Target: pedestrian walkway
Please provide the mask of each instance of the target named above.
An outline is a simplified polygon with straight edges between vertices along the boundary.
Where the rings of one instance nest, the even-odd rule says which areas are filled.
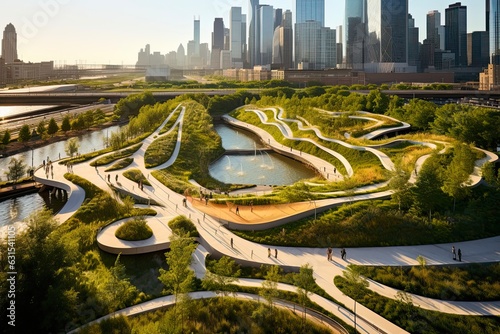
[[[159,135],[160,128],[145,140],[142,148],[133,155],[133,164],[127,168],[139,169],[149,180],[152,184],[139,191],[136,184],[122,176],[122,171],[112,173],[109,181],[104,171],[106,166],[94,168],[88,162],[73,166],[73,172],[99,187],[111,192],[110,183],[124,191],[133,192],[162,204],[163,208],[156,208],[160,214],[157,219],[150,219],[158,234],[161,227],[165,233],[169,227],[165,225],[172,216],[184,215],[194,222],[200,234],[200,243],[212,253],[231,257],[240,263],[258,266],[262,264],[277,265],[286,268],[297,268],[308,263],[312,266],[317,284],[338,301],[350,308],[354,301],[341,293],[333,283],[333,278],[341,274],[348,264],[371,265],[412,266],[418,264],[416,257],[421,256],[425,257],[429,265],[457,265],[450,257],[450,244],[400,247],[347,249],[346,260],[340,259],[340,249],[333,249],[333,262],[326,259],[326,249],[293,247],[279,247],[257,244],[238,237],[226,228],[240,227],[246,225],[256,228],[273,224],[281,224],[291,217],[296,219],[300,214],[311,215],[335,205],[339,205],[348,201],[376,199],[390,197],[391,191],[376,192],[349,197],[290,204],[281,206],[249,207],[239,206],[239,215],[236,215],[235,208],[230,206],[218,206],[212,203],[207,204],[188,197],[187,206],[182,205],[185,197],[173,192],[150,176],[151,169],[145,169],[143,156],[149,144]],[[435,300],[412,295],[414,303],[426,309],[461,315],[500,315],[500,302],[478,303],[457,303]],[[38,182],[61,187],[68,190],[69,196],[68,202],[63,211],[56,216],[62,223],[70,217],[82,203],[85,197],[84,191],[63,178],[66,166],[55,164],[53,179],[48,179],[40,172],[35,173]],[[500,237],[487,239],[454,244],[463,250],[463,263],[483,263],[500,261]],[[381,330],[390,333],[404,333],[404,331],[372,311],[358,305],[356,314],[365,320],[367,325],[361,328],[362,333],[375,333]],[[118,240],[113,240],[114,231],[121,222],[117,222],[102,230],[98,237],[98,242],[104,247],[116,247],[124,252],[127,247],[132,251],[137,245],[124,243],[116,244]],[[183,120],[185,108],[177,106],[183,109],[172,128],[178,127],[179,133],[173,156],[158,169],[165,168],[174,162],[180,150]],[[396,291],[373,281],[369,288],[389,298],[395,298]],[[145,247],[167,247],[166,236],[159,236],[155,234],[154,238],[141,245]],[[349,324],[353,324],[352,314],[333,305],[325,304],[325,308],[334,314],[345,313],[343,316]],[[312,163],[327,172],[333,172],[334,166],[314,157]],[[271,136],[259,130],[258,133],[272,146],[282,145],[274,142]],[[151,301],[153,306],[155,302],[161,307],[165,301]],[[257,284],[245,280],[241,280],[245,284]],[[198,262],[205,258],[198,253]],[[201,275],[203,271],[198,268],[197,275]],[[291,152],[300,156],[301,152]],[[270,248],[272,256],[268,256]],[[288,133],[284,125],[283,130]]]

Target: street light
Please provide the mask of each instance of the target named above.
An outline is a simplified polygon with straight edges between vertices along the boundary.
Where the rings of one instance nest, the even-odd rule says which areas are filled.
[[[309,199],[310,203],[312,201],[314,205],[314,222],[316,222],[317,213],[317,209],[316,205],[315,200],[314,200],[310,198]]]

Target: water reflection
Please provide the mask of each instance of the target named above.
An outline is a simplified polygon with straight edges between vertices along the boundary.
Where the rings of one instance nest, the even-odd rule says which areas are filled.
[[[278,154],[260,150],[263,146],[255,135],[248,132],[235,129],[225,125],[218,125],[214,127],[222,138],[223,146],[226,150],[248,150],[253,151],[253,154],[247,155],[225,155],[220,159],[213,163],[209,168],[209,172],[211,176],[220,181],[233,184],[277,185],[287,185],[292,184],[303,179],[308,179],[315,176],[315,172],[301,163]]]

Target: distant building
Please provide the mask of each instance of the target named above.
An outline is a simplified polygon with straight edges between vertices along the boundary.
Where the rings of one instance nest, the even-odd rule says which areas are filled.
[[[364,71],[385,73],[404,72],[414,72],[417,68],[408,66],[408,0],[368,0],[366,9],[367,17],[367,34]]]
[[[6,79],[7,83],[15,83],[20,81],[29,80],[46,80],[51,78],[54,74],[54,65],[53,61],[42,62],[38,63],[26,63],[21,61],[17,61],[5,65],[7,70],[7,77]]]
[[[365,61],[365,41],[367,36],[366,15],[366,0],[345,0],[345,14],[344,31],[345,35],[344,42],[345,63],[347,68],[359,70],[362,69]]]
[[[295,67],[304,70],[323,70],[327,68],[332,68],[336,67],[336,62],[337,58],[336,53],[336,31],[333,29],[322,27],[320,22],[316,21],[307,21],[309,22],[295,24]]]
[[[420,68],[419,53],[420,53],[419,46],[419,28],[415,26],[415,21],[410,13],[408,16],[408,64],[415,67]]]
[[[156,66],[151,66],[146,69],[146,73],[145,78],[146,82],[159,82],[168,81],[170,77],[170,68],[166,65],[154,65]]]
[[[304,23],[308,21],[316,21],[320,23],[321,27],[324,27],[325,23],[325,0],[296,0],[296,23]]]
[[[0,87],[3,86],[5,86],[7,77],[7,69],[5,65],[5,60],[2,58],[0,58]]]
[[[468,65],[469,67],[486,68],[490,62],[488,33],[485,31],[478,31],[467,34],[467,53]]]
[[[274,32],[274,10],[273,6],[267,5],[261,5],[258,12],[259,18],[259,44],[260,42],[259,50],[260,52],[259,59],[256,65],[270,65],[272,62],[273,42]]]
[[[445,48],[455,54],[455,66],[460,67],[467,67],[467,7],[462,5],[460,1],[451,5],[445,10]]]
[[[177,63],[177,68],[182,69],[184,69],[186,65],[186,55],[185,50],[182,44],[180,44],[178,48],[176,53]]]
[[[249,7],[247,20],[248,22],[248,46],[247,59],[248,65],[251,69],[255,65],[259,65],[260,55],[260,38],[259,9],[260,5],[258,0],[249,0]]]
[[[244,19],[245,16],[242,13],[242,7],[232,7],[230,11],[230,46],[232,67],[237,68],[242,68],[245,62],[246,30],[246,23]]]
[[[155,52],[151,54],[150,46],[151,45],[147,44],[144,49],[141,49],[138,54],[138,60],[136,63],[136,67],[143,67],[143,68],[151,66],[156,66],[163,65],[167,62],[165,62],[165,57],[163,54],[162,56],[160,52]]]
[[[277,27],[274,32],[273,48],[272,61],[272,69],[293,69],[293,35],[292,12],[288,9],[283,15],[280,26]]]
[[[223,18],[215,18],[213,26],[212,38],[211,67],[213,69],[220,69],[221,64],[220,59],[221,51],[224,50],[224,25]]]
[[[337,47],[336,51],[337,57],[337,61],[336,59],[337,66],[343,64],[344,60],[344,54],[343,50],[344,46],[343,44],[344,36],[343,26],[339,25],[336,29],[336,35]]]
[[[18,60],[17,47],[17,34],[14,26],[10,22],[5,28],[3,33],[2,46],[2,53],[1,57],[4,59],[6,64],[11,63]]]

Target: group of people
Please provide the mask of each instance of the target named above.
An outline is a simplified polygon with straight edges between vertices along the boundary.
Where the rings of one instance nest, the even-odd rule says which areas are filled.
[[[278,255],[278,251],[276,248],[274,252],[274,256],[276,259]],[[271,257],[271,250],[272,249],[268,248],[268,257]],[[252,254],[253,256],[253,252],[252,250]]]
[[[327,252],[327,257],[328,261],[332,261],[333,259],[333,249],[330,247],[328,247]],[[342,260],[346,260],[346,251],[343,247],[340,252]]]
[[[457,254],[458,256],[458,261],[462,262],[461,261],[462,257],[462,253],[460,247],[456,253],[456,251],[455,246],[452,246],[452,248],[453,260],[457,260]]]
[[[51,175],[53,180],[54,177],[53,166],[51,159],[48,159],[46,164],[45,160],[43,160],[43,167],[45,171],[46,177],[48,180],[49,176],[49,172]]]

